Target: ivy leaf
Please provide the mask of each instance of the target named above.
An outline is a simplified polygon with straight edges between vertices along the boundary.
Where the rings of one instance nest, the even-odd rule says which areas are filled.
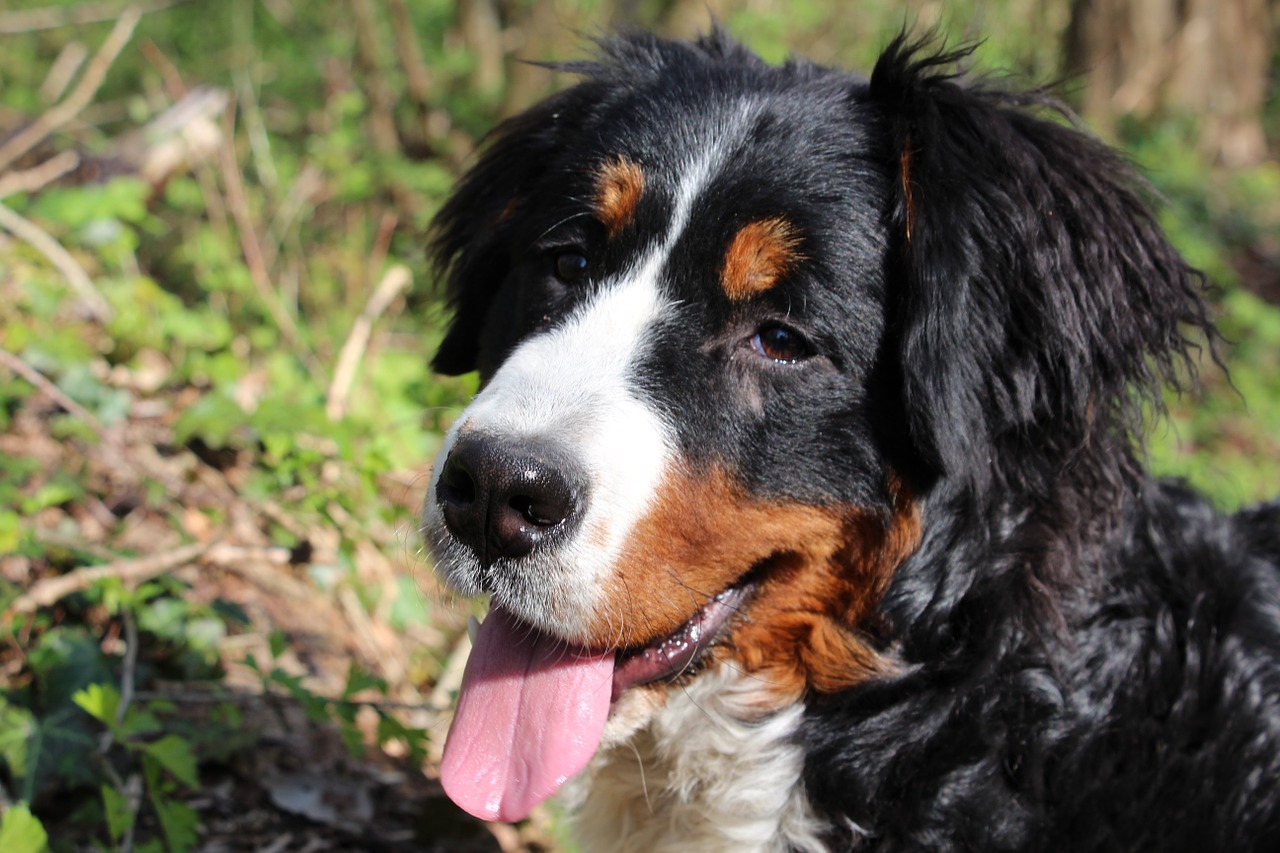
[[[37,724],[35,717],[29,710],[6,702],[0,697],[0,760],[6,764],[11,775],[19,780],[23,778],[29,773],[29,744],[36,732]]]
[[[7,853],[43,853],[48,850],[48,841],[47,834],[39,820],[31,814],[29,807],[25,804],[19,804],[9,808],[0,819],[0,849]]]

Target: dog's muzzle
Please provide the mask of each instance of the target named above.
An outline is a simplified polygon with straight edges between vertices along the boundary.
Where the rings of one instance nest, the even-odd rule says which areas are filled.
[[[548,445],[522,440],[518,445],[489,435],[471,435],[458,440],[440,470],[435,497],[449,533],[473,552],[486,569],[500,558],[518,559],[570,535],[582,515],[587,493],[585,477],[564,455]]]

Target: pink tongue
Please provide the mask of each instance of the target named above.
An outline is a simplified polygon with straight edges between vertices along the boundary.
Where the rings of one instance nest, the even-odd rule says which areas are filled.
[[[459,807],[478,818],[508,822],[520,820],[586,765],[599,744],[610,704],[614,653],[593,656],[518,622],[502,608],[494,606],[481,626],[465,669],[455,715],[442,755],[441,780],[445,791]]]

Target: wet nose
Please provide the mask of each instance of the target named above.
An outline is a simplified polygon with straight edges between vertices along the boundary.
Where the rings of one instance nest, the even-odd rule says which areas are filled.
[[[501,557],[516,559],[528,555],[546,541],[566,535],[578,519],[585,495],[584,479],[576,473],[576,468],[551,449],[527,441],[516,446],[489,436],[470,436],[460,439],[448,455],[439,476],[436,493],[447,528],[456,539],[471,549],[486,567]]]

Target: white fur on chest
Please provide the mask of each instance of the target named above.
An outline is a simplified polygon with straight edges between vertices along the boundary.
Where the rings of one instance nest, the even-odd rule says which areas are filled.
[[[751,709],[760,692],[758,682],[726,665],[717,671],[704,673],[686,688],[673,688],[666,699],[635,732],[601,748],[586,771],[575,780],[569,794],[582,849],[594,853],[773,853],[777,851],[823,851],[823,823],[812,814],[802,786],[803,751],[792,741],[804,709],[798,704],[762,719]]]

